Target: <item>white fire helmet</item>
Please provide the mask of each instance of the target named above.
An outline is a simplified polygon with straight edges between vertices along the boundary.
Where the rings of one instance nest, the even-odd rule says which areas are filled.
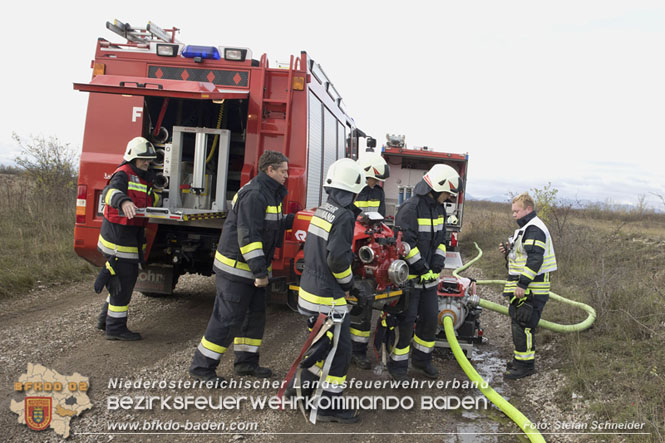
[[[345,158],[335,161],[329,168],[323,186],[348,191],[357,194],[365,187],[366,180],[364,171],[357,162],[349,158]]]
[[[380,181],[385,181],[390,175],[389,166],[381,155],[368,155],[356,160],[365,172],[366,178],[374,178]]]
[[[136,158],[147,159],[156,159],[157,155],[154,147],[152,143],[143,137],[136,137],[128,142],[127,146],[126,151],[123,158],[125,161],[130,162]]]
[[[454,196],[458,195],[458,190],[460,186],[460,178],[458,173],[455,169],[448,165],[442,164],[436,164],[422,177],[434,192],[447,192]]]

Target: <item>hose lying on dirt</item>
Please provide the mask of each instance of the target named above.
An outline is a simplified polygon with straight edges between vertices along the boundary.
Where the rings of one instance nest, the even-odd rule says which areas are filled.
[[[447,314],[444,318],[444,327],[446,338],[458,363],[470,380],[477,383],[482,393],[514,422],[518,425],[532,442],[546,442],[541,434],[525,416],[493,389],[487,385],[471,364],[464,354],[457,340],[452,317]],[[538,326],[558,332],[571,332],[585,330],[592,325],[596,317],[596,312],[592,307],[583,303],[569,300],[550,291],[550,297],[554,299],[583,309],[588,315],[584,321],[573,325],[563,325],[540,319]],[[503,314],[508,316],[508,308],[480,298],[480,306]],[[458,273],[466,269],[475,262],[482,257],[482,252],[477,243],[473,243],[478,251],[478,255],[467,263],[453,271],[453,275],[459,278]],[[499,284],[504,285],[506,281],[498,280],[479,280],[476,284]]]
[[[557,332],[571,332],[582,331],[589,328],[594,323],[596,316],[595,310],[589,305],[579,302],[567,299],[555,293],[550,292],[550,298],[574,306],[578,307],[588,313],[587,319],[579,323],[571,325],[563,325],[541,319],[537,326]],[[508,316],[508,308],[487,300],[480,299],[480,306]],[[483,256],[483,252],[475,242],[473,243],[478,251],[478,255],[464,265],[454,270],[452,274],[456,277],[459,277],[458,273],[466,269]],[[480,280],[475,283],[480,285],[487,284],[505,285],[505,280]]]
[[[458,363],[471,381],[476,382],[479,388],[484,395],[505,414],[519,426],[532,442],[545,442],[543,437],[530,420],[486,383],[473,367],[465,355],[458,343],[451,315],[445,315],[444,320],[444,328],[447,341]]]

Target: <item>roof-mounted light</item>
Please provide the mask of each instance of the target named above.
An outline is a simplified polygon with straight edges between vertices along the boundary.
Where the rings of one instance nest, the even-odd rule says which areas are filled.
[[[246,57],[247,51],[246,49],[236,48],[224,48],[224,59],[234,61],[244,61]]]
[[[156,44],[156,54],[160,56],[169,57],[175,57],[178,53],[179,45],[175,44]]]
[[[213,46],[206,46],[186,45],[182,52],[182,56],[186,58],[192,58],[211,59],[218,60],[221,58],[219,52],[217,48]]]

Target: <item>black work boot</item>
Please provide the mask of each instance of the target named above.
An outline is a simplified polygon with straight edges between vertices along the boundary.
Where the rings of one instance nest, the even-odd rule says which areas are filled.
[[[517,368],[517,364],[515,360],[513,359],[511,359],[506,365],[506,369],[507,371],[516,369]]]
[[[352,354],[352,363],[356,365],[358,368],[368,370],[366,369],[371,369],[372,366],[370,360],[363,354]]]
[[[392,368],[388,367],[388,371],[392,379],[398,382],[411,382],[412,378],[407,374],[407,368]]]
[[[507,369],[504,375],[504,378],[513,380],[518,379],[529,376],[535,373],[535,367],[532,365],[527,366],[516,364],[515,363],[513,369]]]
[[[413,368],[421,372],[427,377],[433,379],[438,379],[438,369],[433,365],[431,361],[425,361],[427,362],[419,361],[413,361],[412,359],[412,364]]]
[[[307,388],[301,386],[300,393],[302,398],[298,399],[298,391],[295,385],[295,376],[288,384],[284,394],[284,398],[290,399],[294,398],[298,400],[302,400],[306,401],[313,394],[314,390],[312,386],[307,381]],[[303,386],[304,384],[302,379],[299,385]]]
[[[189,368],[189,376],[195,379],[207,382],[217,382],[217,387],[222,388],[221,383],[226,380],[222,377],[218,376],[214,371],[206,373],[200,373]]]
[[[100,313],[98,316],[97,321],[96,328],[101,330],[105,330],[106,328],[106,320],[108,308],[108,302],[104,302]]]
[[[339,407],[335,407],[331,403],[330,407],[325,408],[319,407],[317,411],[317,421],[324,422],[334,422],[346,424],[350,424],[358,422],[360,419],[358,409],[347,409]],[[327,399],[322,399],[322,403],[326,404],[329,398],[332,402],[334,398],[341,399],[341,394],[331,394],[324,391],[323,396],[328,398]]]
[[[127,327],[127,317],[121,318],[116,318],[107,316],[106,323],[106,333],[105,338],[108,340],[133,341],[141,340],[142,338],[141,334],[136,332],[130,331]]]
[[[105,338],[108,340],[133,341],[142,340],[141,334],[137,332],[129,331],[131,330],[125,328],[125,331],[115,332],[111,334],[106,333]]]
[[[266,367],[262,367],[258,365],[254,365],[246,363],[243,363],[234,365],[234,370],[237,375],[247,375],[256,377],[261,378],[268,378],[272,376],[272,370]]]

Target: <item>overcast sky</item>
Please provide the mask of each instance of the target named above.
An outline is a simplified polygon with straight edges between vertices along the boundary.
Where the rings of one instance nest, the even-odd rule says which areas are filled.
[[[358,126],[383,144],[386,133],[405,134],[408,146],[428,146],[437,150],[470,153],[468,192],[476,198],[498,197],[551,183],[566,198],[618,203],[635,203],[644,194],[653,206],[664,206],[653,194],[665,195],[663,176],[665,161],[665,4],[661,1],[444,1],[243,1],[151,2],[115,1],[103,7],[88,2],[16,2],[4,13],[2,31],[5,41],[0,79],[3,86],[0,126],[0,163],[10,163],[18,152],[10,134],[54,136],[80,149],[88,94],[72,90],[72,83],[88,81],[97,37],[122,41],[105,28],[105,22],[117,19],[139,26],[150,20],[163,27],[181,27],[180,41],[202,45],[237,45],[251,48],[256,59],[266,52],[272,65],[304,50],[320,63],[339,91]]]

